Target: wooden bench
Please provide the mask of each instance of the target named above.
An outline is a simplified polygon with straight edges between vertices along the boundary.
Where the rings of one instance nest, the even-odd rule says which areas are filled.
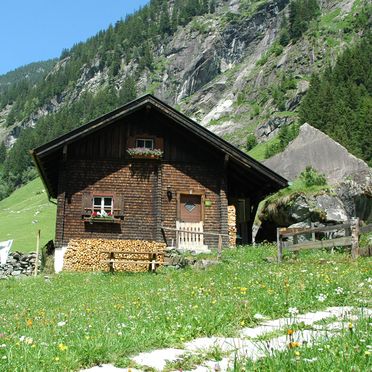
[[[140,252],[122,251],[105,251],[102,253],[106,253],[109,255],[107,260],[104,260],[100,262],[108,263],[110,272],[115,272],[115,263],[123,263],[144,264],[148,264],[149,267],[149,271],[154,272],[159,265],[164,265],[164,252],[162,251],[151,252],[147,251]],[[140,256],[147,255],[148,259],[146,260],[142,257],[135,258],[135,257],[126,258],[124,257],[116,257],[116,255],[121,255],[121,256],[125,255]],[[163,261],[157,261],[158,255],[163,256]]]

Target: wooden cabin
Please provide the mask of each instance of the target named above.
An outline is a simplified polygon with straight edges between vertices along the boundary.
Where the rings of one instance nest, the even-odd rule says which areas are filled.
[[[232,210],[236,217],[237,243],[250,243],[252,226],[259,201],[267,195],[287,185],[287,181],[277,174],[197,123],[151,95],[146,95],[134,101],[33,150],[32,154],[49,196],[57,201],[57,217],[55,243],[56,249],[67,247],[70,239],[88,239],[95,238],[158,241],[188,249],[202,250],[216,245],[217,236],[197,234],[197,241],[182,240],[176,229],[193,229],[200,232],[224,233],[223,244],[228,245],[228,205],[236,206]]]

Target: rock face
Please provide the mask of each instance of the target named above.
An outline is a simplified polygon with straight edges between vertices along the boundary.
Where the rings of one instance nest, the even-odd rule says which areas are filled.
[[[258,126],[256,129],[255,134],[256,136],[259,140],[264,142],[272,138],[277,135],[280,129],[281,128],[287,125],[289,125],[293,123],[294,119],[291,117],[273,117],[263,124]]]
[[[372,174],[371,170],[365,162],[352,155],[341,145],[319,130],[307,124],[301,126],[299,135],[283,152],[272,157],[264,162],[265,165],[289,180],[294,180],[307,166],[311,166],[319,172],[325,174],[328,182],[334,185],[348,178],[354,179],[360,184],[369,184],[372,179]]]
[[[307,79],[312,73],[322,71],[330,56],[337,54],[348,46],[343,33],[335,34],[333,30],[329,31],[337,45],[337,53],[329,47],[325,48],[328,33],[316,38],[306,36],[295,43],[290,43],[281,50],[274,50],[281,27],[283,15],[288,13],[289,0],[248,1],[244,0],[215,0],[215,12],[196,17],[185,26],[179,26],[173,35],[156,38],[150,43],[154,59],[153,68],[141,70],[137,58],[127,60],[126,51],[116,56],[121,47],[107,51],[106,55],[114,54],[120,67],[115,77],[110,75],[110,70],[99,52],[78,67],[79,75],[74,83],[66,85],[58,95],[49,97],[29,114],[11,127],[6,127],[5,123],[11,107],[0,111],[0,141],[5,140],[7,147],[12,146],[24,128],[34,127],[39,119],[74,103],[86,92],[95,94],[109,85],[118,91],[128,76],[136,76],[137,94],[152,93],[172,106],[177,105],[180,110],[238,147],[245,148],[247,134],[254,133],[256,125],[262,125],[255,133],[259,142],[265,141],[275,135],[281,126],[289,124],[289,118],[278,118],[278,112],[284,109],[293,113],[309,86]],[[331,12],[339,12],[339,17],[344,17],[353,12],[357,13],[363,5],[350,0],[321,0],[322,17]],[[284,77],[290,77],[295,85],[286,90],[284,107],[278,108],[272,97],[272,91],[278,87]],[[50,72],[49,76],[69,67],[73,59],[69,56],[58,61]],[[174,0],[169,0],[169,11],[173,6]]]
[[[372,223],[372,193],[370,188],[358,184],[354,181],[349,180],[342,182],[338,185],[334,187],[334,191],[331,193],[324,191],[316,195],[295,194],[288,200],[281,202],[280,201],[274,206],[265,206],[259,217],[262,226],[256,226],[254,233],[257,241],[265,240],[276,241],[276,227],[310,227],[313,223],[315,226],[336,225],[348,221],[353,217],[357,217],[366,223]],[[343,229],[338,236],[343,236],[344,232]]]
[[[35,267],[36,257],[36,253],[25,254],[18,252],[10,252],[7,260],[4,265],[0,265],[0,279],[5,279],[11,276],[15,277],[26,276],[30,276],[34,273]],[[41,266],[41,259],[39,258],[38,268],[42,267]]]

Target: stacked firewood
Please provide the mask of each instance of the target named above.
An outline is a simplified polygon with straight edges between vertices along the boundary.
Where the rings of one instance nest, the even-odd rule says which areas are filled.
[[[229,246],[233,248],[236,244],[237,233],[236,224],[236,209],[234,205],[230,205],[229,207],[228,205],[228,226],[229,242]]]
[[[153,242],[137,240],[116,240],[94,239],[85,239],[81,240],[71,240],[64,256],[64,265],[63,269],[66,271],[87,272],[94,271],[102,271],[107,272],[111,269],[109,261],[112,256],[110,252],[114,252],[114,271],[144,272],[149,270],[149,264],[150,252],[158,253],[156,256],[156,262],[163,262],[164,258],[163,252],[166,246],[164,243]],[[142,254],[130,254],[130,252],[136,253],[145,252]]]

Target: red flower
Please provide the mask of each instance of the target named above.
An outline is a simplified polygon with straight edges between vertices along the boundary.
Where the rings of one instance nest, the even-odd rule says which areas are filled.
[[[97,217],[97,212],[94,211],[91,215],[93,217]]]
[[[112,213],[110,212],[109,211],[108,216],[112,216]]]

